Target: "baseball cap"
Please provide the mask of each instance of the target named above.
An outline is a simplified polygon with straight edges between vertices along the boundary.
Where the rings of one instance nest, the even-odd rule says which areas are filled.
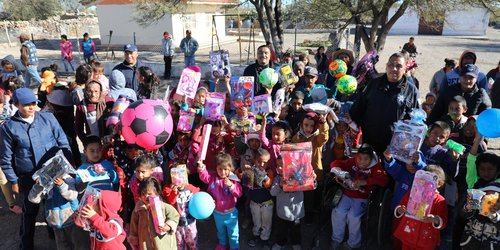
[[[471,76],[475,78],[479,77],[478,76],[479,71],[477,66],[473,64],[465,64],[461,69],[460,76],[464,76],[467,75]]]
[[[131,44],[128,44],[124,46],[124,51],[127,52],[132,52],[137,51],[137,47],[135,45]]]
[[[317,76],[318,74],[318,72],[316,68],[312,67],[306,67],[305,70],[305,74],[306,76],[309,75]]]
[[[13,101],[14,103],[18,103],[24,105],[25,105],[39,101],[31,89],[27,88],[20,88],[16,90],[15,90],[13,94]]]

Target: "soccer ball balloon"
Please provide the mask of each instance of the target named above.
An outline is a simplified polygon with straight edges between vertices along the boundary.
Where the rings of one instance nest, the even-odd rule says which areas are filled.
[[[345,75],[346,75],[347,69],[348,69],[347,65],[344,61],[340,59],[335,59],[329,66],[329,73],[337,79]]]
[[[173,128],[173,121],[167,104],[160,100],[155,100],[143,99],[130,104],[126,110],[121,114],[121,132],[123,137],[128,144],[137,146],[146,150],[154,150],[159,148],[165,144],[171,136]]]
[[[272,88],[278,82],[279,76],[279,75],[274,69],[270,68],[265,68],[267,69],[262,70],[259,76],[259,81],[261,85],[267,88]]]
[[[357,81],[355,77],[348,75],[344,75],[337,80],[337,86],[336,84],[338,91],[342,94],[351,94],[355,92],[357,88]]]

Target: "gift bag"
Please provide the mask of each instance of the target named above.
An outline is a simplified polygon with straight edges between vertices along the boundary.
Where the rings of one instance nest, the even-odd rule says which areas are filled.
[[[190,66],[182,70],[180,79],[175,93],[181,96],[186,96],[191,99],[194,99],[198,86],[199,83],[201,79],[201,71],[199,67],[195,66]]]
[[[155,230],[158,235],[162,235],[166,234],[166,232],[162,232],[159,228],[159,227],[163,227],[165,224],[165,217],[163,213],[162,206],[162,202],[159,196],[149,196],[148,199],[149,199],[150,209],[152,217]]]
[[[75,170],[66,158],[60,149],[55,155],[44,163],[43,163],[42,167],[33,174],[32,179],[35,180],[39,179],[39,183],[44,189],[44,193],[48,193],[53,187],[54,183],[53,183],[55,178],[60,178],[67,174],[76,174]]]
[[[433,201],[436,195],[437,191],[438,176],[436,174],[422,170],[418,170],[415,175],[409,198],[407,205],[407,212],[406,216],[418,220],[423,220],[429,213],[432,207]]]
[[[427,131],[427,127],[424,122],[426,114],[425,111],[418,109],[414,109],[410,115],[412,117],[411,120],[397,121],[394,126],[394,131],[393,136],[390,143],[389,151],[393,156],[394,158],[406,163],[410,164],[412,163],[411,158],[414,153],[418,151],[422,144],[425,138]]]
[[[205,124],[203,127],[203,131],[200,146],[200,155],[199,159],[201,160],[205,160],[207,151],[208,149],[208,145],[210,138],[212,126],[211,124]]]
[[[279,69],[279,74],[281,82],[287,86],[290,85],[295,84],[299,80],[297,76],[295,75],[291,66],[287,64],[286,64]]]
[[[171,168],[170,172],[171,176],[172,184],[176,186],[184,186],[188,184],[188,173],[187,168],[185,164],[180,164],[175,167]]]
[[[311,142],[303,142],[305,143],[285,144],[281,146],[281,153],[283,160],[283,182],[284,180],[283,190],[287,192],[314,190],[317,187],[313,175],[313,170],[311,162],[312,154],[312,146]]]
[[[225,94],[223,93],[219,93],[209,92],[205,102],[205,106],[204,113],[206,119],[210,121],[217,121],[221,120],[221,119],[224,114],[225,98]]]
[[[253,109],[253,113],[255,114],[259,114],[268,113],[272,112],[272,100],[270,95],[268,94],[263,94],[265,95],[261,95],[254,97]]]
[[[254,89],[254,77],[245,76],[239,77],[241,76],[233,76],[230,81],[231,93],[231,109],[234,110],[241,107],[246,107],[250,110],[253,103]]]
[[[82,216],[82,212],[83,208],[87,205],[88,205],[92,206],[96,211],[96,206],[99,206],[99,202],[100,194],[99,190],[94,188],[91,186],[87,186],[85,192],[80,201],[79,206],[77,210],[76,216],[74,218],[75,224],[80,227],[84,230],[86,231],[90,231],[91,227],[90,223],[88,219]]]
[[[177,131],[180,132],[187,133],[192,131],[196,113],[190,110],[180,110],[179,123],[178,121]]]
[[[211,72],[212,78],[220,78],[226,75],[230,76],[231,72],[229,60],[229,52],[226,50],[220,50],[218,51],[211,51],[209,54],[210,58]]]

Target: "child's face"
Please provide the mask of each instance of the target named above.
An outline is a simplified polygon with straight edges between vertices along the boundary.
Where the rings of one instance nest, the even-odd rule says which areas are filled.
[[[125,150],[126,157],[131,160],[135,160],[136,158],[140,156],[140,150],[136,148],[132,147],[127,147]]]
[[[448,105],[448,113],[452,119],[458,119],[467,111],[466,107],[462,106],[460,103],[453,101]]]
[[[312,88],[317,80],[317,76],[310,75],[306,75],[305,80],[306,78],[306,86],[310,88]]]
[[[291,106],[294,111],[298,111],[302,108],[303,102],[303,100],[301,99],[292,99],[292,101]]]
[[[339,134],[343,134],[347,129],[348,128],[348,124],[347,123],[343,121],[339,121],[339,123],[335,126],[337,131]]]
[[[150,197],[158,196],[158,193],[153,189],[149,189],[146,194],[141,194],[141,197],[140,195],[141,200],[145,205],[149,205],[149,197],[152,196]]]
[[[311,119],[304,119],[302,123],[302,128],[304,132],[304,133],[308,135],[313,133],[315,129],[315,121]]]
[[[261,170],[265,170],[267,169],[268,161],[270,160],[270,156],[268,155],[266,156],[259,156],[255,158],[255,165]]]
[[[476,123],[474,119],[469,119],[464,126],[463,131],[463,135],[466,137],[470,138],[474,138],[476,134]]]
[[[273,127],[272,130],[272,140],[277,144],[282,144],[285,142],[286,138],[286,134],[284,129],[277,127]]]
[[[371,162],[372,158],[370,155],[358,153],[357,155],[356,153],[356,162],[357,166],[361,169],[365,169],[368,168]]]
[[[430,131],[427,140],[427,145],[431,147],[445,143],[449,136],[449,132],[442,129],[438,127],[436,127]]]
[[[99,79],[103,74],[103,70],[97,70],[93,71],[93,79],[98,80],[99,80]]]
[[[10,73],[14,71],[14,66],[11,64],[6,64],[3,66],[3,70],[1,71],[8,73]]]
[[[87,91],[87,94],[88,98],[91,103],[98,103],[101,95],[101,89],[99,85],[97,84],[92,84],[88,87]]]
[[[248,112],[247,108],[243,106],[243,107],[238,108],[237,107],[236,112],[239,117],[246,117],[248,116]]]
[[[195,97],[196,102],[199,103],[203,104],[204,106],[206,97],[206,93],[205,91],[201,91],[197,93]]]
[[[189,144],[190,140],[189,136],[185,135],[183,135],[178,137],[178,142],[179,146],[181,146],[183,148],[187,147]]]
[[[222,127],[218,125],[212,125],[212,127],[211,134],[214,135],[219,135],[221,131]]]
[[[223,179],[229,177],[232,169],[229,163],[225,165],[217,165],[216,170],[219,177]]]
[[[497,167],[493,164],[489,162],[483,162],[479,164],[478,169],[478,176],[482,179],[486,181],[491,181],[495,180],[498,176],[499,173],[498,172]]]
[[[260,140],[256,139],[251,139],[247,141],[247,143],[250,149],[253,150],[258,150],[256,149],[260,148],[261,144]]]
[[[350,58],[347,54],[343,53],[342,53],[338,56],[338,60],[339,59],[343,61],[348,65],[349,65],[350,59]]]
[[[88,147],[85,150],[84,148],[84,153],[87,158],[87,161],[92,164],[97,163],[101,160],[101,145],[98,143],[92,143],[86,146]]]
[[[429,105],[434,103],[435,101],[435,100],[434,96],[427,96],[426,99],[426,104],[430,104]]]
[[[153,171],[153,169],[148,166],[139,165],[141,166],[137,166],[135,170],[135,175],[138,181],[140,182],[146,178],[150,177],[152,175]]]
[[[36,111],[36,102],[34,102],[29,104],[24,105],[19,103],[15,104],[15,105],[18,109],[21,116],[21,117],[26,118],[33,117]]]

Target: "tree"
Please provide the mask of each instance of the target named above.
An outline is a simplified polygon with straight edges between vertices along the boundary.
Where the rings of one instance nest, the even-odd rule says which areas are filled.
[[[61,6],[59,0],[19,0],[15,1],[4,1],[4,10],[12,15],[12,19],[17,20],[44,20],[52,16],[58,15],[62,11]]]
[[[283,33],[283,20],[282,7],[283,5],[282,0],[248,0],[255,8],[257,13],[257,17],[260,25],[261,30],[264,36],[265,40],[271,42],[272,45],[275,51],[278,55],[281,55],[283,50],[283,44],[284,40]]]

